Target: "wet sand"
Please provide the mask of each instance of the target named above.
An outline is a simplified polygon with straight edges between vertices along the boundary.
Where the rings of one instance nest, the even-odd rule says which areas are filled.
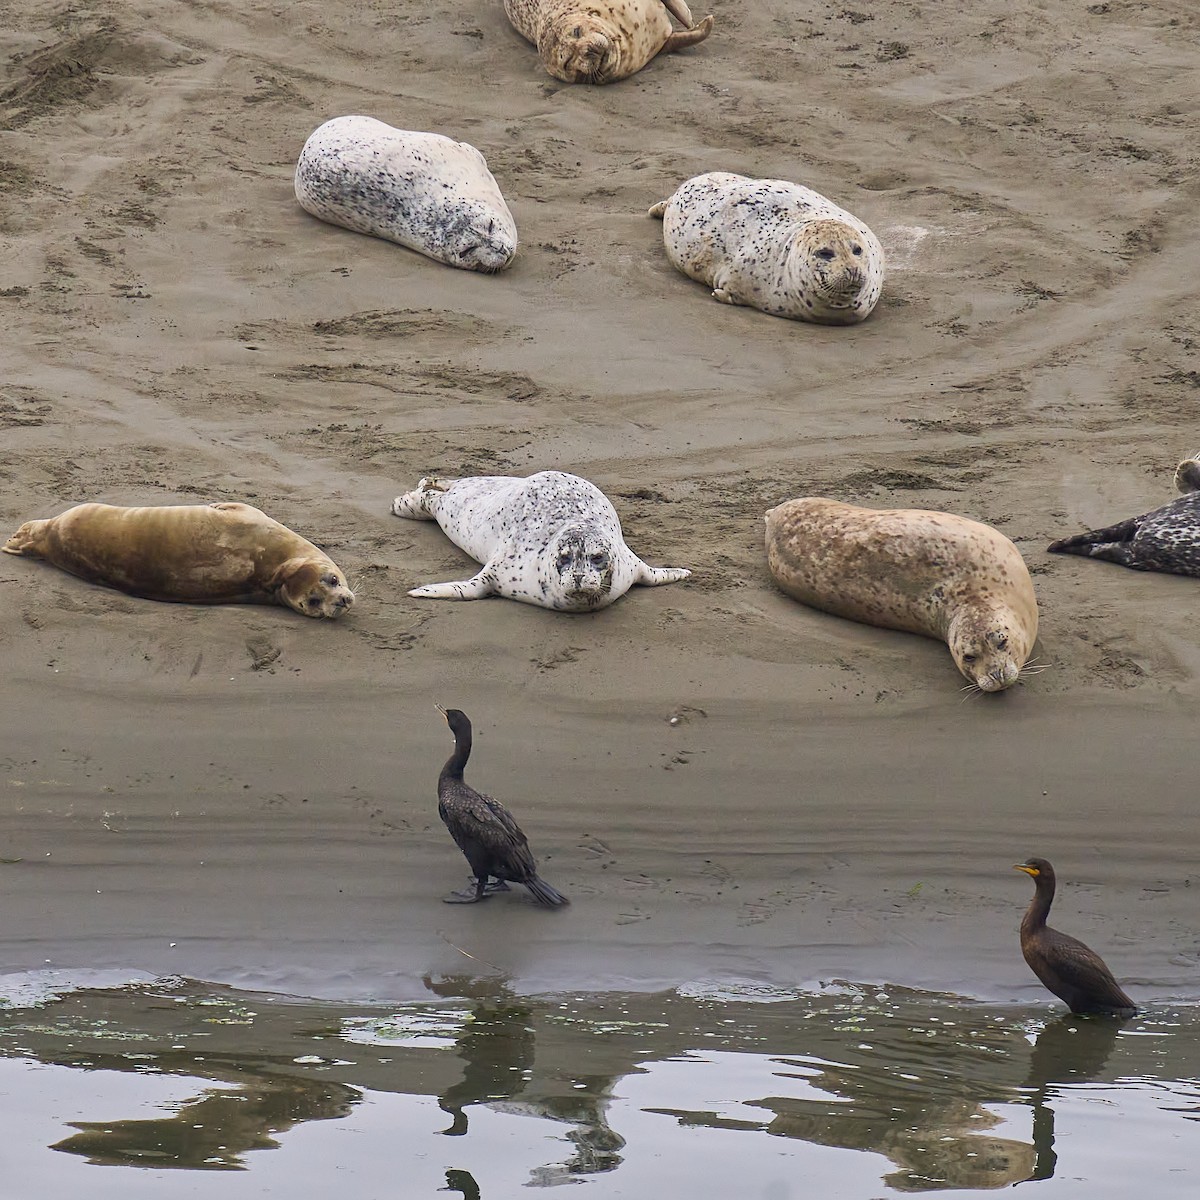
[[[1197,67],[1193,5],[982,3],[953,13],[885,3],[837,13],[817,3],[716,4],[710,41],[608,89],[551,82],[495,4],[348,6],[101,3],[81,12],[21,0],[0,35],[8,80],[0,97],[0,304],[6,327],[0,403],[0,519],[5,529],[80,502],[250,501],[322,545],[358,583],[360,603],[335,626],[269,608],[187,608],[131,599],[15,557],[0,560],[0,835],[6,967],[133,968],[310,996],[390,1000],[424,993],[421,976],[483,960],[525,989],[654,988],[705,977],[801,984],[851,977],[1005,1000],[1043,998],[1015,945],[1030,882],[1008,865],[1039,852],[1059,868],[1058,923],[1100,948],[1137,999],[1196,997],[1194,706],[1200,686],[1195,582],[1044,554],[1051,537],[1143,512],[1171,498],[1171,467],[1196,445]],[[1026,553],[1041,599],[1041,673],[1002,697],[967,699],[944,646],[808,612],[775,591],[764,570],[761,512],[800,494],[954,511],[996,525]],[[497,600],[464,605],[408,599],[406,588],[472,571],[437,528],[391,518],[389,500],[424,474],[524,473],[552,466],[588,476],[615,500],[632,547],[651,563],[693,567],[689,582],[635,592],[597,616],[564,616]],[[890,255],[883,301],[863,327],[821,330],[718,304],[668,266],[647,208],[692,173],[719,168],[799,179],[869,222]],[[482,278],[312,220],[293,202],[292,164],[319,122],[349,111],[464,138],[482,148],[515,213],[523,247],[509,272]],[[433,781],[451,743],[433,702],[465,708],[478,728],[469,779],[511,803],[570,910],[551,915],[509,896],[469,909],[439,903],[466,871],[436,816]]]

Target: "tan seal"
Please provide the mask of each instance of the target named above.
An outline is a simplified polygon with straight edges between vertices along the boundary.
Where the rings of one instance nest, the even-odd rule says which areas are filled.
[[[884,276],[884,253],[876,236],[863,221],[810,188],[786,180],[756,179],[728,172],[710,172],[685,181],[671,197],[649,208],[649,215],[663,219],[664,245],[670,262],[687,276],[711,287],[714,300],[756,308],[775,316],[830,325],[849,325],[866,320],[879,300]]]
[[[822,498],[802,498],[785,502],[766,513],[766,547],[770,572],[783,591],[803,602],[831,613],[876,626],[899,629],[945,640],[962,674],[983,692],[996,692],[1011,686],[1022,672],[1038,633],[1038,610],[1032,580],[1018,548],[994,528],[957,515],[927,510],[873,510]]]
[[[355,600],[342,571],[318,547],[250,505],[224,501],[209,505],[122,507],[96,503],[79,504],[54,518],[25,522],[2,548],[7,553],[42,559],[86,580],[152,600],[197,603],[272,603],[289,606],[305,616],[335,619]]]
[[[660,53],[677,51],[707,39],[713,25],[712,15],[695,24],[685,0],[503,0],[506,13],[513,27],[537,48],[544,67],[551,76],[569,83],[605,84],[633,75]],[[673,14],[685,28],[681,31],[675,30],[670,18]]]

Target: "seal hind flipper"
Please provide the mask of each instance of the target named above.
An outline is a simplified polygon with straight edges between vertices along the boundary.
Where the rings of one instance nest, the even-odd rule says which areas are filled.
[[[715,19],[709,14],[698,24],[685,30],[673,32],[665,42],[660,53],[672,53],[697,44],[705,40],[711,32]]]
[[[410,519],[431,521],[436,519],[427,506],[430,495],[444,493],[458,480],[451,479],[440,479],[433,477],[422,477],[415,489],[400,496],[395,497],[392,504],[392,513],[397,516]]]
[[[1102,549],[1113,544],[1120,544],[1132,541],[1145,519],[1145,516],[1137,516],[1107,527],[1093,530],[1056,540],[1047,547],[1049,553],[1066,553],[1105,558],[1112,556],[1107,553],[1101,553]]]
[[[680,581],[689,577],[692,573],[690,569],[653,567],[639,560],[639,568],[634,580],[636,584],[647,586],[657,586]]]
[[[37,529],[46,523],[40,519],[23,523],[0,549],[7,553],[18,556],[38,557],[37,553],[33,546],[36,540]]]
[[[410,590],[407,595],[418,598],[433,598],[457,600],[473,600],[497,594],[497,581],[494,573],[490,568],[486,567],[472,578],[464,581],[451,581],[426,585]]]
[[[662,0],[664,7],[686,28],[692,28],[694,21],[690,9],[685,0]]]

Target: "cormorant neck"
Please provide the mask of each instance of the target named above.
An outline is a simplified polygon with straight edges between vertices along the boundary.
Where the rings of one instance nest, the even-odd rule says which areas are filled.
[[[450,780],[462,780],[465,767],[470,756],[472,745],[472,735],[469,727],[463,731],[455,731],[455,750],[442,769],[439,781]]]
[[[1033,931],[1045,927],[1055,892],[1055,880],[1053,875],[1049,875],[1044,872],[1034,877],[1035,887],[1035,895],[1026,912],[1022,922],[1022,930]]]

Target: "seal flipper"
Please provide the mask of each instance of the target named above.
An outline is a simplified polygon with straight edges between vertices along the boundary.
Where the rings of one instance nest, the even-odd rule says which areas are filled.
[[[689,577],[692,573],[689,569],[677,568],[663,568],[653,567],[639,560],[637,573],[634,579],[634,583],[646,586],[657,586],[680,581]]]
[[[673,32],[664,43],[660,53],[671,53],[699,43],[706,39],[711,32],[715,19],[710,15],[704,18],[699,24],[682,31]]]
[[[36,520],[23,523],[0,549],[7,553],[18,556],[41,557],[32,547],[35,542],[37,530],[47,522],[43,520]]]
[[[433,494],[445,492],[456,480],[442,480],[431,477],[422,477],[416,488],[409,492],[394,498],[391,510],[394,515],[410,519],[431,521],[436,519],[427,506],[429,497]]]
[[[664,218],[665,211],[669,203],[669,198],[656,203],[648,209],[648,215],[661,220]]]
[[[1066,553],[1111,559],[1115,561],[1125,561],[1108,552],[1113,544],[1124,544],[1132,541],[1146,517],[1142,515],[1099,529],[1089,531],[1054,541],[1046,548],[1049,553]]]
[[[486,565],[481,571],[469,580],[445,582],[422,586],[409,591],[408,595],[418,598],[433,598],[457,600],[474,600],[497,594],[497,581],[493,570]]]

